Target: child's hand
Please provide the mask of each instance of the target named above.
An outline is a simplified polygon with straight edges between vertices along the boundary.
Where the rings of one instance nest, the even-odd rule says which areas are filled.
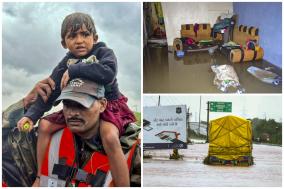
[[[32,129],[34,125],[32,120],[30,118],[26,117],[23,117],[18,121],[17,126],[20,131],[26,131],[30,132]],[[26,124],[28,123],[29,125]]]
[[[61,84],[61,90],[65,87],[66,87],[69,80],[70,79],[68,70],[66,70],[62,77]]]

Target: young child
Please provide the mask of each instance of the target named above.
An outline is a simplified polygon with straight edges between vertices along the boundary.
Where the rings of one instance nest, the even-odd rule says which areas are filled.
[[[127,98],[122,95],[119,91],[116,77],[117,73],[117,60],[112,50],[106,47],[103,42],[97,42],[98,38],[93,20],[88,14],[80,13],[74,13],[67,16],[63,21],[61,30],[62,46],[70,51],[67,54],[52,72],[50,78],[54,80],[56,86],[45,103],[42,98],[38,98],[34,104],[29,108],[22,119],[18,123],[18,128],[22,130],[24,129],[23,125],[27,122],[33,126],[36,122],[45,112],[51,108],[54,101],[60,94],[62,88],[65,87],[69,79],[78,78],[80,77],[92,80],[105,86],[105,96],[108,101],[107,108],[101,115],[102,120],[100,128],[100,134],[105,151],[109,159],[110,167],[115,186],[129,186],[130,184],[128,167],[120,144],[119,138],[124,131],[124,126],[135,121],[135,117],[133,113],[127,106]],[[65,121],[62,111],[43,117],[40,122],[39,127],[39,133],[37,147],[38,174],[33,186],[39,186],[41,171],[41,166],[44,158],[44,154],[52,134],[56,131],[64,127]]]

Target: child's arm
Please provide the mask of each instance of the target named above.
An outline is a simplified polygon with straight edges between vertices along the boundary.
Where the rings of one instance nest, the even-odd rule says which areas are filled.
[[[67,55],[54,69],[50,77],[55,83],[55,89],[53,90],[52,91],[47,101],[45,103],[41,96],[39,96],[32,106],[26,111],[24,117],[25,117],[29,118],[32,122],[34,125],[40,117],[47,111],[50,110],[54,102],[60,94],[61,92],[60,86],[61,78],[64,72],[66,71],[67,67],[66,62],[68,58]]]
[[[18,120],[16,124],[19,130],[30,131],[33,127],[34,125],[31,119],[23,116],[25,111],[24,110],[26,110],[35,102],[39,95],[46,101],[50,95],[52,90],[53,89],[55,85],[54,81],[50,78],[46,78],[38,82],[30,92],[23,98],[22,103],[23,107],[24,107],[23,112],[22,118]]]
[[[79,78],[85,78],[99,83],[103,85],[109,84],[111,82],[115,79],[117,72],[117,61],[116,57],[111,49],[104,47],[105,48],[100,48],[100,49],[96,55],[96,56],[99,61],[98,63],[87,64],[82,62],[76,63],[78,64],[73,64],[69,66],[68,71],[70,79]]]

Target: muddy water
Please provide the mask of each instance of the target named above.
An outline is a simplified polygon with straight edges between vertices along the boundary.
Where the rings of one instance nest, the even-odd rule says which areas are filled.
[[[145,151],[155,157],[152,159],[144,159],[143,168],[143,185],[146,186],[157,187],[161,186],[176,187],[180,186],[185,187],[201,187],[199,186],[208,187],[212,186],[217,187],[225,186],[229,187],[231,186],[238,187],[242,186],[253,187],[267,187],[276,186],[280,187],[282,184],[282,147],[259,145],[254,145],[253,150],[253,154],[255,165],[248,167],[215,166],[204,165],[202,162],[207,153],[208,148],[208,144],[196,144],[192,145],[189,145],[187,150],[180,150],[180,153],[184,155],[184,159],[181,161],[168,160],[168,157],[172,150],[167,150]]]
[[[146,47],[143,54],[144,58],[143,69],[143,87],[144,93],[222,93],[213,84],[214,74],[211,70],[211,65],[216,64],[220,65],[224,64],[228,64],[233,66],[239,78],[241,84],[245,89],[246,93],[281,93],[281,86],[274,86],[262,82],[250,74],[246,71],[249,66],[254,66],[262,68],[271,67],[271,64],[265,61],[259,61],[240,63],[230,63],[227,58],[218,51],[211,55],[206,51],[202,52],[198,52],[186,53],[185,58],[177,58],[174,53],[168,52],[167,47],[158,48]],[[281,69],[273,68],[274,72],[281,74]]]

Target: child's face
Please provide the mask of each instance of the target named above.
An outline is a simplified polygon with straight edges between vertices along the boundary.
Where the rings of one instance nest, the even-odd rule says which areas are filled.
[[[64,39],[64,42],[62,43],[63,47],[69,49],[72,54],[78,58],[82,57],[88,54],[92,49],[94,43],[96,43],[97,39],[96,35],[94,38],[93,34],[88,31],[85,25],[81,25],[83,26],[78,30],[75,32],[71,32],[71,29],[68,31]]]

